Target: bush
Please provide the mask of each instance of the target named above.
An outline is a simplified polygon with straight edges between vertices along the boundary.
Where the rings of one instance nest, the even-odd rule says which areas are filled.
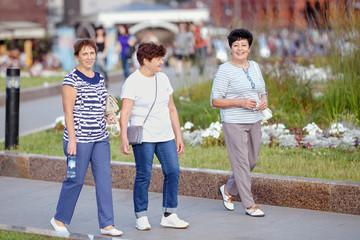
[[[189,87],[184,87],[178,90],[174,96],[174,101],[177,108],[180,122],[182,126],[189,121],[195,124],[195,128],[206,128],[213,122],[220,121],[220,109],[213,109],[210,105],[210,98],[212,83],[212,81],[205,81],[200,83],[196,83]]]

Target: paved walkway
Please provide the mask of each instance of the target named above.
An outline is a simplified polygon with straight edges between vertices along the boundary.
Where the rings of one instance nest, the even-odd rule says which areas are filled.
[[[253,218],[245,215],[240,203],[235,203],[236,210],[232,212],[226,210],[220,200],[207,199],[179,196],[179,216],[190,223],[190,227],[185,230],[166,229],[160,226],[162,194],[150,193],[149,220],[152,225],[151,231],[142,232],[135,229],[135,217],[133,211],[132,190],[113,189],[115,220],[115,225],[125,233],[120,239],[154,239],[158,240],[173,239],[204,239],[208,240],[219,239],[274,240],[323,240],[351,240],[360,239],[360,216],[298,209],[277,207],[266,205],[260,206],[267,215],[263,218]],[[61,186],[61,183],[49,182],[0,176],[0,229],[10,229],[22,231],[29,231],[51,235],[55,233],[50,226],[49,221],[54,214]],[[25,134],[47,128],[52,125],[58,116],[62,116],[61,95],[49,97],[20,103],[20,136]],[[94,187],[84,186],[77,205],[72,222],[68,228],[72,234],[71,237],[85,239],[101,239],[98,228]],[[182,78],[176,78],[171,70],[164,69],[171,81],[174,89],[182,85],[191,84]],[[0,107],[0,142],[4,141],[5,107]],[[118,81],[110,85],[109,92],[118,97],[121,91],[122,81]],[[193,70],[188,78],[192,82],[201,80]],[[217,69],[210,69],[206,72],[211,76]]]
[[[153,228],[149,231],[138,231],[135,227],[135,217],[133,211],[132,190],[113,189],[113,195],[115,219],[115,226],[125,233],[120,239],[152,239],[156,240],[179,239],[204,239],[209,240],[226,239],[271,240],[351,240],[360,239],[360,216],[290,208],[260,205],[266,214],[265,218],[254,218],[246,215],[239,201],[235,203],[235,211],[231,212],[224,208],[221,200],[208,199],[179,196],[179,204],[178,215],[190,223],[189,229],[181,230],[160,227],[162,195],[158,193],[149,193],[150,202],[148,213],[150,223]],[[54,214],[61,187],[61,183],[16,178],[0,177],[0,227],[4,225],[11,225],[21,227],[34,228],[45,234],[53,233],[49,221]],[[99,233],[96,208],[95,191],[93,186],[84,186],[81,193],[72,221],[68,228],[73,235],[85,239],[98,239]],[[79,233],[85,235],[77,235],[73,233]]]

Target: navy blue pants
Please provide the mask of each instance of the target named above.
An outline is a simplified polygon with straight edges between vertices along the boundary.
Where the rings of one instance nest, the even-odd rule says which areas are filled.
[[[114,224],[113,205],[111,183],[110,160],[110,148],[109,139],[107,138],[101,141],[90,143],[77,143],[76,178],[68,178],[64,179],[56,211],[54,218],[66,224],[70,224],[73,213],[81,190],[84,182],[84,178],[90,161],[96,187],[96,194],[98,214],[98,218],[100,229]],[[63,141],[63,147],[65,155],[67,155],[67,141]]]

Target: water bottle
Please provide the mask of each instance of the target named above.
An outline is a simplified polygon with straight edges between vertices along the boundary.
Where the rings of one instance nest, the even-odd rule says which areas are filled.
[[[67,160],[67,178],[75,178],[76,174],[76,156],[74,156],[68,155]]]

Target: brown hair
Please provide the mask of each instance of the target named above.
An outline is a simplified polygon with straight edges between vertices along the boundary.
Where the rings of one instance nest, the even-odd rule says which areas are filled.
[[[159,57],[164,57],[166,53],[166,48],[162,45],[157,43],[151,42],[141,42],[137,50],[137,59],[141,66],[144,65],[144,59],[146,59],[149,61],[150,61],[154,58]]]
[[[78,56],[80,51],[85,47],[87,46],[92,47],[96,53],[98,49],[96,45],[95,41],[89,38],[82,38],[84,39],[77,40],[74,45],[74,55],[77,56]]]

